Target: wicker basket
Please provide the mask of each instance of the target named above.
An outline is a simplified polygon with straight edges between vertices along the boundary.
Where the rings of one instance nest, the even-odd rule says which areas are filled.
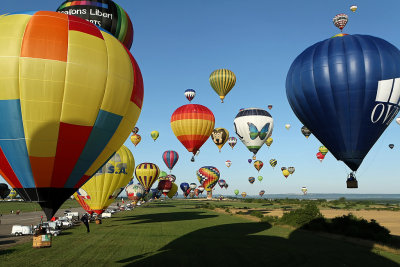
[[[96,224],[102,224],[102,223],[101,219],[96,219],[95,223],[96,221]]]
[[[33,248],[42,248],[51,247],[52,243],[52,236],[49,234],[42,234],[44,235],[33,236]]]
[[[358,184],[357,180],[347,180],[347,188],[358,188]]]

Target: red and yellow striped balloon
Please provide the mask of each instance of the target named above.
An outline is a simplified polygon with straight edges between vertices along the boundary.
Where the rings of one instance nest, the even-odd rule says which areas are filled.
[[[201,105],[195,104],[190,104],[179,107],[172,115],[171,120],[171,127],[175,135],[178,139],[185,147],[188,151],[193,153],[195,155],[200,148],[207,140],[210,136],[214,128],[215,122],[215,118],[212,112],[206,107]]]
[[[154,183],[157,179],[160,173],[160,169],[159,168],[156,164],[152,163],[141,163],[136,167],[135,171],[135,175],[140,184],[145,188],[146,192],[149,192],[150,189]]]

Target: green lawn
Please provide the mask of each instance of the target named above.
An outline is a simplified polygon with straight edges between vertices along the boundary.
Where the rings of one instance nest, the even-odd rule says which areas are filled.
[[[296,231],[263,223],[251,222],[235,216],[217,213],[213,211],[193,208],[197,204],[187,201],[169,201],[165,203],[154,203],[146,207],[140,207],[134,210],[116,214],[113,218],[104,220],[102,225],[90,224],[91,232],[87,234],[84,225],[65,231],[62,235],[54,238],[53,247],[45,249],[32,249],[31,242],[19,245],[0,252],[0,262],[7,262],[17,266],[185,266],[258,266],[362,266],[399,266],[400,255],[394,254],[323,237],[318,236],[310,232]]]
[[[15,210],[13,211],[20,210],[21,212],[40,211],[41,211],[41,208],[39,204],[34,202],[29,202],[9,201],[0,201],[0,214],[9,214],[11,210]],[[60,210],[68,209],[71,208],[80,207],[80,205],[76,200],[68,199],[60,208]]]

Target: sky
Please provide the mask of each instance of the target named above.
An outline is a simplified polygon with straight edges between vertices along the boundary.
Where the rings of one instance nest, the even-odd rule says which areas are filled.
[[[161,157],[164,150],[176,150],[180,157],[172,172],[177,178],[177,183],[196,182],[196,170],[203,166],[215,166],[229,185],[228,189],[220,189],[217,185],[214,195],[223,194],[232,195],[235,189],[253,196],[263,189],[268,194],[294,193],[301,194],[300,188],[305,185],[310,193],[399,193],[400,183],[397,165],[400,154],[400,145],[397,141],[400,133],[400,126],[393,122],[370,151],[357,173],[359,189],[347,189],[345,182],[349,170],[343,162],[337,161],[329,152],[322,163],[315,157],[321,143],[312,135],[308,140],[299,132],[302,125],[292,111],[286,97],[285,82],[287,73],[292,62],[303,50],[317,42],[328,38],[340,32],[332,23],[332,18],[339,13],[349,14],[349,21],[343,32],[350,34],[367,34],[382,38],[400,48],[400,36],[398,32],[398,12],[400,5],[398,0],[379,2],[374,0],[354,1],[324,1],[316,0],[294,1],[184,0],[148,0],[144,1],[116,0],[131,17],[135,33],[131,51],[140,66],[144,81],[144,105],[137,125],[142,142],[135,148],[129,139],[124,143],[133,153],[136,163],[153,162],[163,170],[168,170]],[[273,142],[270,148],[263,146],[257,154],[257,158],[265,163],[259,173],[247,160],[253,155],[239,140],[233,151],[227,143],[220,153],[210,138],[204,145],[194,163],[190,161],[191,155],[176,138],[170,127],[170,118],[175,109],[188,103],[183,93],[187,88],[195,89],[197,94],[192,103],[205,105],[215,114],[215,127],[225,127],[234,137],[233,121],[240,108],[256,107],[266,109],[269,104],[274,105],[270,113],[274,119]],[[210,85],[208,79],[211,71],[226,67],[236,74],[237,82],[222,104]],[[24,10],[56,10],[61,0],[20,1],[1,1],[0,14]],[[295,173],[285,179],[280,170],[282,166],[296,168]],[[248,177],[264,176],[263,182],[248,183]],[[158,130],[161,136],[154,142],[149,135],[152,130]],[[274,170],[269,164],[271,158],[277,159],[278,163]],[[352,5],[358,5],[358,9],[354,14],[348,9]],[[230,169],[225,166],[225,160],[233,161]],[[387,147],[391,142],[395,145],[394,150]],[[291,124],[291,128],[286,130],[284,124]]]

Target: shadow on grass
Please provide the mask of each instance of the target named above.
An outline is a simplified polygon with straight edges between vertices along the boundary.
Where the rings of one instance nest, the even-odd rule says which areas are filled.
[[[191,221],[200,219],[204,219],[216,217],[219,215],[202,215],[206,212],[175,212],[171,213],[161,213],[149,214],[139,215],[127,216],[115,221],[134,221],[130,224],[138,224],[151,223],[162,222],[183,221],[187,220]]]
[[[265,235],[269,233],[257,234],[271,228],[271,224],[263,223],[236,223],[232,224],[221,225],[200,229],[185,235],[171,242],[150,255],[148,253],[123,259],[116,262],[128,266],[165,266],[166,262],[178,266],[294,266],[400,266],[396,263],[372,252],[372,246],[358,246],[345,242],[315,235],[309,232],[301,230],[295,230],[286,238],[275,236],[278,231],[289,231],[283,228],[275,228],[271,230],[271,235]]]
[[[7,249],[1,250],[0,248],[0,256],[3,255],[9,254],[13,253],[15,249]]]
[[[16,243],[16,241],[14,240],[0,240],[0,246],[3,245]]]

